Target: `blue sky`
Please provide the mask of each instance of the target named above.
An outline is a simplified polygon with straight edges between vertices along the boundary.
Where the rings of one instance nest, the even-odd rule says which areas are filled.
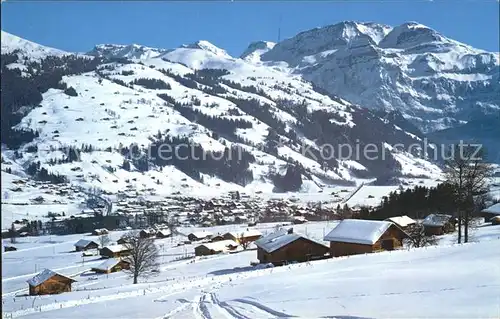
[[[394,25],[409,21],[417,21],[433,28],[447,36],[481,49],[499,52],[499,2],[495,0],[436,0],[432,1],[406,0],[367,0],[326,2],[322,1],[259,1],[224,2],[220,1],[176,2],[117,2],[78,1],[72,2],[28,2],[7,0],[1,4],[2,30],[45,45],[69,51],[85,52],[91,50],[95,44],[104,43],[130,44],[137,43],[154,47],[170,48],[203,39],[225,49],[234,56],[241,54],[250,42],[258,40],[276,41],[281,17],[281,38],[288,38],[301,31],[346,20],[371,21]]]

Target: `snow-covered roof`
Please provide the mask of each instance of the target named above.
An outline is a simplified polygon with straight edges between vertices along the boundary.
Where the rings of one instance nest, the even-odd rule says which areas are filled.
[[[116,244],[118,245],[110,245],[103,248],[104,249],[108,249],[112,252],[115,253],[127,250],[129,249],[124,245],[120,244]]]
[[[451,215],[439,214],[430,214],[423,220],[422,224],[425,226],[434,226],[439,227],[443,226],[449,221],[452,216]]]
[[[171,231],[168,229],[161,229],[157,231],[157,234],[159,234],[163,236],[169,236],[171,235]]]
[[[113,258],[109,258],[100,264],[94,267],[91,268],[101,270],[103,271],[106,271],[110,269],[116,265],[120,262],[120,259]]]
[[[35,276],[28,280],[27,279],[27,283],[31,286],[37,286],[41,284],[52,277],[56,275],[59,275],[69,279],[73,281],[77,281],[61,274],[55,272],[49,269],[44,269],[44,270]]]
[[[200,231],[196,232],[193,232],[188,235],[188,236],[191,235],[195,236],[197,238],[202,239],[207,237],[212,236],[212,233],[208,231]]]
[[[340,222],[333,230],[324,237],[325,241],[343,242],[361,244],[367,244],[371,245],[375,243],[392,224],[391,222],[387,221],[361,220],[353,219],[345,219]]]
[[[259,230],[255,229],[250,229],[252,230],[236,231],[232,231],[225,234],[229,234],[235,238],[239,238],[241,237],[245,238],[250,237],[261,236],[262,234]]]
[[[97,243],[91,240],[83,239],[81,239],[77,241],[74,245],[74,246],[79,247],[85,247],[92,243],[97,244]]]
[[[388,221],[392,222],[401,227],[405,227],[409,225],[417,223],[416,222],[416,221],[406,215],[402,216],[399,216],[387,218],[386,221]]]
[[[500,215],[500,203],[497,203],[483,210],[482,212],[489,213],[493,214]]]
[[[205,247],[210,250],[219,251],[224,251],[228,250],[228,247],[237,247],[240,245],[239,244],[232,240],[224,240],[220,241],[208,243],[207,243],[197,246],[200,247]]]
[[[289,229],[280,229],[278,231],[265,236],[259,239],[254,242],[256,246],[260,248],[269,253],[273,252],[293,242],[298,239],[303,238],[311,241],[315,241],[299,233],[289,232]]]

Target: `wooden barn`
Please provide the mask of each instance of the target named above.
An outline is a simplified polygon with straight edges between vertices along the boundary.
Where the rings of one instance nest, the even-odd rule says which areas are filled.
[[[206,239],[210,239],[212,237],[212,233],[207,231],[201,231],[197,232],[189,233],[188,238],[191,242],[194,241],[198,241]]]
[[[450,215],[440,214],[430,214],[423,220],[422,225],[424,226],[424,230],[426,235],[442,235],[446,233],[450,233],[455,231],[455,222],[454,218]]]
[[[159,238],[166,238],[171,237],[172,234],[170,230],[168,229],[161,229],[156,232],[156,237]]]
[[[308,238],[302,234],[294,233],[293,229],[281,230],[263,237],[254,242],[257,247],[257,257],[260,263],[271,263],[275,265],[281,265],[293,262],[301,262],[323,258],[328,254],[329,248],[326,246],[313,240]]]
[[[27,281],[29,288],[29,295],[36,295],[57,294],[65,292],[70,292],[72,283],[76,281],[76,280],[60,274],[48,269],[45,269],[40,273]]]
[[[393,223],[400,228],[404,230],[405,230],[412,226],[416,224],[416,221],[406,215],[402,215],[404,216],[397,216],[388,218],[385,220]]]
[[[238,243],[232,240],[221,240],[223,241],[212,242],[203,244],[198,246],[194,248],[195,254],[197,256],[211,255],[232,251],[238,248]]]
[[[123,270],[124,269],[128,269],[130,268],[130,264],[128,262],[121,259],[109,258],[102,263],[97,266],[91,268],[91,271],[93,271],[97,273],[103,273],[107,274]]]
[[[100,249],[100,254],[102,257],[111,258],[118,258],[124,256],[130,255],[130,251],[125,245],[121,245],[120,244],[116,245],[110,245]]]
[[[262,234],[260,231],[253,229],[255,230],[245,230],[240,232],[236,231],[225,233],[223,236],[224,239],[231,240],[235,241],[241,244],[257,241],[261,236],[262,238]]]
[[[77,251],[84,251],[92,249],[97,249],[99,246],[99,244],[91,240],[84,239],[80,239],[74,244],[76,252]]]
[[[402,246],[402,239],[409,237],[403,230],[391,222],[385,221],[364,220],[350,219],[344,219],[332,230],[323,239],[330,242],[330,255],[334,257],[344,256],[369,253],[386,250],[393,250]]]

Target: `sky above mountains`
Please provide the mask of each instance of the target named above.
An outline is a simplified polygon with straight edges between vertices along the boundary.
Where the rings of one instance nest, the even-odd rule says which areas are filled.
[[[499,51],[499,2],[495,0],[455,1],[410,1],[370,0],[362,1],[268,2],[232,1],[164,2],[105,2],[91,1],[69,2],[35,2],[7,0],[1,4],[2,30],[41,44],[72,52],[87,52],[100,43],[128,44],[137,43],[152,47],[171,48],[204,39],[224,49],[233,56],[239,56],[251,42],[259,40],[275,41],[291,37],[302,31],[347,20],[370,21],[395,26],[408,21],[417,21],[437,30],[448,37],[488,51]]]

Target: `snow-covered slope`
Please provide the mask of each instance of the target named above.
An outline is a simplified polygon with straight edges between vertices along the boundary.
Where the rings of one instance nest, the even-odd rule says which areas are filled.
[[[237,189],[317,192],[328,183],[356,183],[357,178],[373,178],[381,175],[438,176],[440,171],[435,165],[417,158],[424,150],[411,153],[390,145],[422,143],[422,137],[403,130],[388,119],[334,96],[321,93],[310,83],[280,67],[263,65],[231,57],[223,50],[204,40],[171,50],[155,49],[136,45],[128,46],[102,45],[96,47],[93,60],[83,60],[71,57],[71,63],[51,55],[50,64],[43,59],[37,67],[43,72],[35,72],[33,66],[20,75],[9,69],[12,64],[23,64],[22,60],[10,54],[3,77],[11,79],[7,83],[18,83],[12,91],[23,91],[8,100],[17,109],[20,98],[25,105],[23,116],[6,115],[15,128],[3,142],[14,148],[21,147],[21,156],[6,155],[9,160],[37,177],[43,167],[51,174],[66,176],[72,182],[116,192],[130,187],[168,194],[179,191],[191,194],[217,192]],[[191,158],[182,161],[158,159],[157,143],[173,146],[188,143],[199,152],[221,156],[222,160],[201,162]],[[361,149],[371,143],[379,147],[380,156],[372,161],[358,151],[343,159],[328,147],[338,147],[344,144]],[[26,101],[21,99],[30,83],[19,82],[19,76],[37,81],[43,76],[51,78],[40,98]],[[18,131],[37,132],[33,142],[18,135]],[[233,153],[243,156],[236,163],[230,158]],[[51,70],[63,68],[62,75]],[[80,156],[71,156],[75,151]]]
[[[135,286],[127,273],[96,274],[89,270],[103,262],[96,256],[83,258],[79,252],[74,252],[74,245],[83,235],[26,237],[18,239],[17,251],[2,254],[2,308],[5,318],[87,318],[91,316],[112,318],[125,317],[158,318],[340,318],[498,318],[500,312],[498,297],[500,256],[497,252],[500,226],[483,225],[474,232],[476,243],[452,245],[443,240],[439,246],[336,258],[265,269],[262,265],[253,268],[249,263],[257,260],[257,253],[254,249],[236,253],[174,260],[192,253],[196,244],[180,244],[186,237],[176,236],[172,238],[154,240],[160,251],[159,266],[160,272],[147,278],[141,278]],[[27,281],[45,268],[73,277],[72,292],[42,296],[23,296],[27,291]],[[334,227],[333,223],[321,222],[294,226],[294,231],[308,233],[312,238],[321,237]],[[230,231],[243,231],[246,224],[208,228],[215,234]],[[273,231],[273,224],[258,224],[262,233]],[[116,231],[109,234],[111,240],[116,241],[124,232]],[[98,241],[97,236],[85,236],[86,239]]]
[[[478,114],[487,114],[500,108],[499,60],[498,53],[479,50],[453,40],[426,26],[413,22],[408,22],[394,28],[380,24],[348,21],[325,27],[309,30],[282,41],[260,57],[262,61],[284,61],[296,72],[331,93],[363,106],[374,109],[398,110],[424,132],[452,127],[469,120]]]

